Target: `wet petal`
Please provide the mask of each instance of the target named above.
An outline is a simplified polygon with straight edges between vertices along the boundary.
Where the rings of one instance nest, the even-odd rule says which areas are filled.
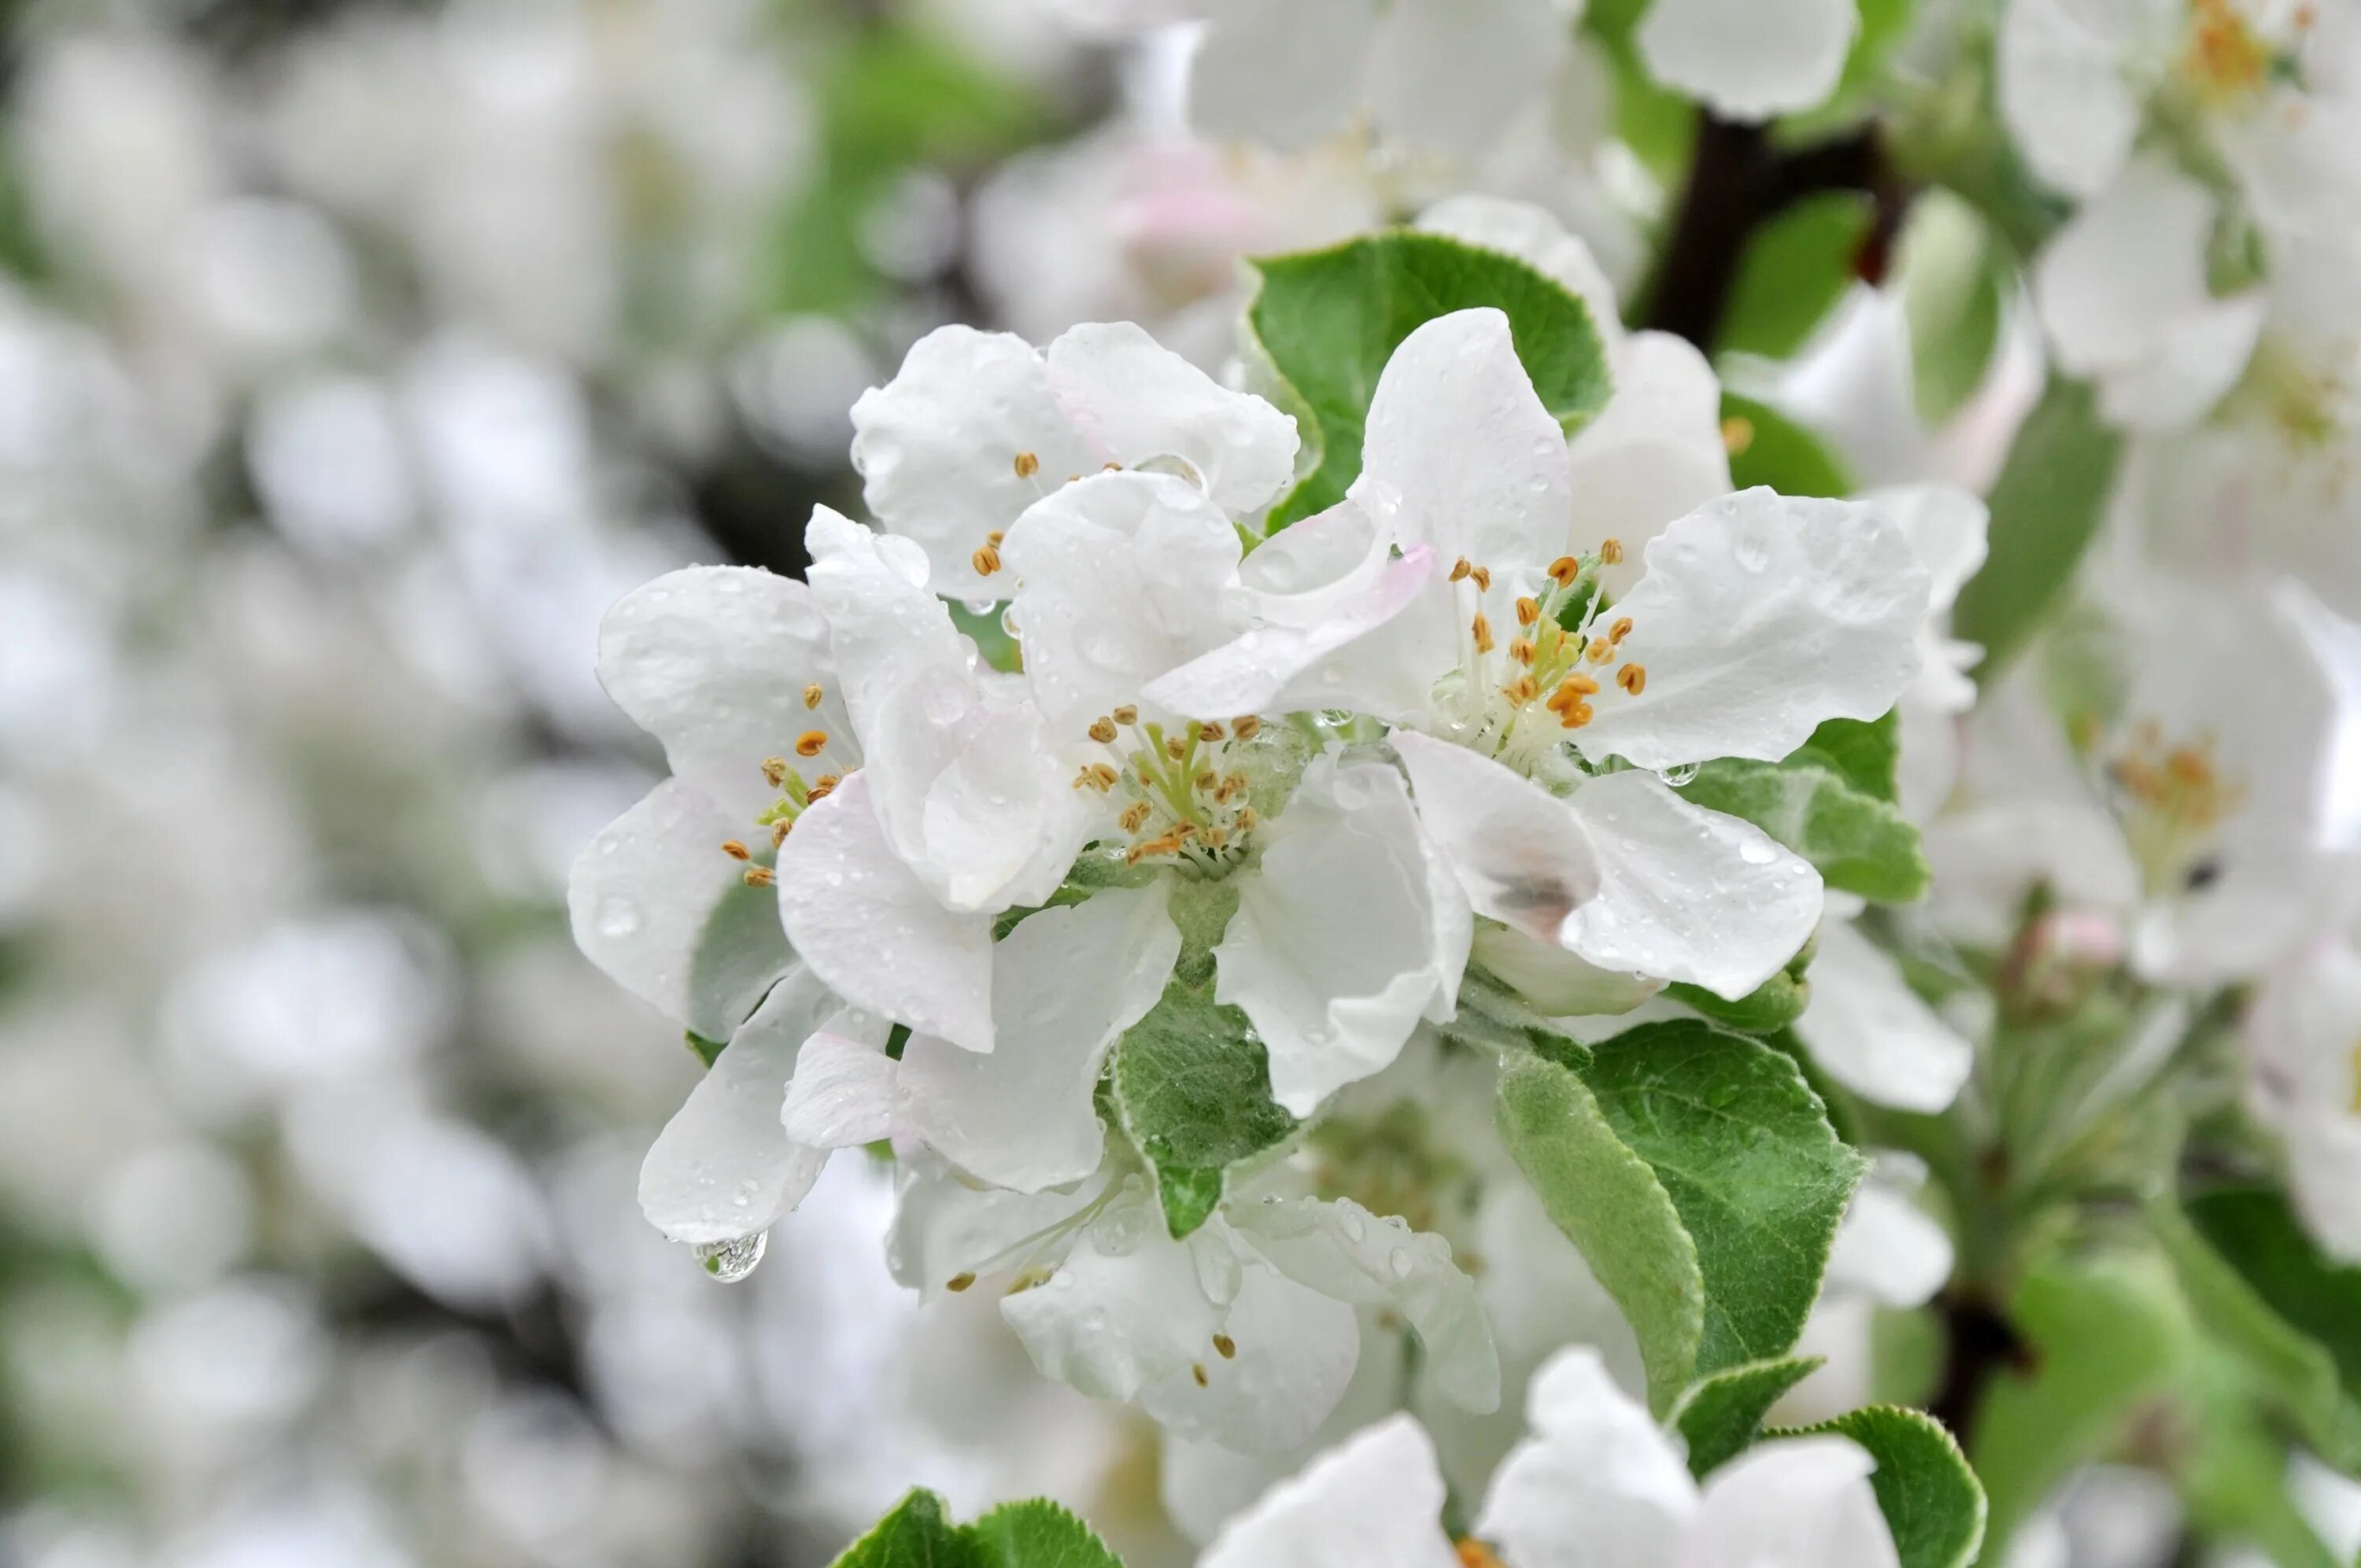
[[[1727,117],[1753,121],[1818,104],[1835,90],[1859,20],[1854,0],[1655,0],[1634,37],[1650,72],[1659,81],[1699,99]]]
[[[867,508],[889,531],[917,542],[927,552],[934,591],[960,598],[1001,597],[997,581],[977,574],[971,558],[991,532],[1005,530],[1025,509],[1071,476],[1096,470],[1101,461],[1051,394],[1047,364],[1022,338],[951,324],[932,332],[914,345],[892,383],[864,393],[853,407],[852,462],[863,477]]]
[[[1247,1264],[1218,1331],[1231,1354],[1210,1339],[1198,1344],[1192,1364],[1142,1389],[1143,1409],[1182,1440],[1217,1442],[1238,1453],[1270,1454],[1303,1442],[1336,1406],[1351,1380],[1360,1349],[1360,1330],[1351,1307],[1260,1265]]]
[[[1064,1255],[1064,1247],[1050,1240],[1035,1246],[1029,1239],[1048,1234],[1098,1198],[1101,1187],[1086,1182],[1071,1190],[1030,1195],[973,1185],[923,1145],[906,1144],[895,1147],[898,1199],[895,1222],[886,1238],[887,1263],[896,1283],[921,1290],[928,1301],[972,1288],[987,1274],[998,1278],[1024,1265],[1054,1266]]]
[[[743,884],[744,865],[721,851],[721,844],[746,830],[690,784],[668,779],[598,834],[576,861],[569,882],[568,905],[575,943],[609,977],[680,1024],[708,1039],[728,1040],[788,967],[792,958],[771,895]]]
[[[1817,1063],[1848,1089],[1878,1104],[1925,1113],[1939,1113],[1953,1102],[1973,1066],[1973,1047],[1909,988],[1897,964],[1849,921],[1830,920],[1822,927],[1820,943],[1810,971],[1811,1000],[1796,1028]]]
[[[777,795],[761,772],[764,760],[789,752],[799,734],[811,729],[845,729],[825,620],[806,585],[762,570],[740,567],[694,567],[670,573],[630,593],[610,609],[600,624],[598,655],[599,679],[620,707],[663,743],[674,772],[739,818],[741,833]],[[823,694],[818,710],[806,707],[805,692],[817,684]]]
[[[1331,1092],[1389,1066],[1419,1020],[1452,1017],[1473,926],[1466,896],[1419,825],[1399,773],[1375,761],[1345,765],[1316,759],[1268,834],[1260,865],[1239,883],[1239,905],[1214,953],[1218,967],[1216,999],[1244,1010],[1268,1046],[1273,1098],[1298,1116],[1310,1115]]]
[[[1199,1563],[1203,1568],[1457,1568],[1458,1559],[1442,1529],[1444,1486],[1433,1444],[1412,1417],[1402,1413],[1379,1423],[1318,1460],[1300,1475],[1282,1482],[1226,1527]]]
[[[1202,1288],[1189,1245],[1170,1239],[1153,1199],[1138,1190],[1118,1199],[1081,1237],[1050,1280],[1005,1298],[1000,1309],[1040,1372],[1096,1398],[1127,1402],[1148,1386],[1181,1374],[1208,1353],[1224,1314]]]
[[[1291,482],[1299,441],[1293,420],[1257,395],[1225,389],[1132,323],[1076,325],[1058,338],[1047,350],[1049,381],[1062,409],[1105,458],[1129,468],[1179,462],[1218,508],[1234,515],[1247,515],[1264,509]]]
[[[1414,226],[1520,259],[1565,286],[1587,305],[1593,326],[1612,353],[1623,340],[1617,291],[1588,247],[1545,207],[1475,192],[1446,198],[1421,214]]]
[[[1711,502],[1675,523],[1647,547],[1644,576],[1613,612],[1632,621],[1592,722],[1580,736],[1587,756],[1619,754],[1642,768],[1665,768],[1721,757],[1776,761],[1788,755],[1828,718],[1877,718],[1891,707],[1920,667],[1916,642],[1927,610],[1928,579],[1898,527],[1859,503],[1785,498],[1758,488]],[[1629,697],[1618,685],[1628,664],[1644,670],[1644,688]]]
[[[895,1137],[903,1130],[897,1085],[898,1064],[883,1051],[882,1043],[866,1043],[822,1032],[807,1040],[787,1091],[780,1119],[788,1136],[798,1143],[827,1149],[862,1146]]]
[[[1682,1459],[1646,1411],[1615,1385],[1595,1350],[1582,1346],[1562,1352],[1543,1367],[1528,1394],[1528,1414],[1535,1434],[1510,1453],[1497,1473],[1477,1521],[1477,1535],[1499,1546],[1517,1568],[1580,1568],[1588,1563],[1614,1563],[1619,1568],[1686,1568],[1681,1544],[1697,1510],[1697,1493]]]
[[[1575,435],[1568,448],[1573,477],[1571,547],[1587,554],[1611,537],[1623,546],[1623,562],[1602,568],[1602,580],[1610,597],[1621,598],[1639,577],[1644,548],[1669,525],[1731,488],[1730,465],[1721,432],[1720,385],[1701,354],[1685,341],[1665,333],[1645,332],[1633,334],[1616,361],[1614,395],[1600,414]]]
[[[1421,820],[1460,881],[1475,911],[1552,944],[1576,907],[1598,894],[1599,877],[1587,838],[1565,802],[1495,761],[1414,731],[1400,730],[1389,737],[1412,784]]]
[[[1896,1568],[1898,1560],[1891,1535],[1868,1479],[1875,1465],[1868,1453],[1845,1438],[1821,1436],[1762,1443],[1715,1472],[1706,1485],[1700,1513],[1682,1563],[1696,1568]]]
[[[948,911],[893,851],[876,817],[863,774],[854,773],[834,793],[805,810],[779,854],[777,895],[781,918],[795,950],[829,986],[854,1004],[972,1050],[989,1051],[994,1043],[991,1010],[991,917]]]

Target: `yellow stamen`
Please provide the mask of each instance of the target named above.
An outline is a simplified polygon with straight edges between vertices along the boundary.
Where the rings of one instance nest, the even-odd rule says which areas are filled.
[[[1213,1337],[1213,1343],[1218,1354],[1224,1359],[1234,1359],[1236,1353],[1236,1347],[1231,1337],[1224,1333],[1215,1333]]]
[[[996,545],[987,543],[975,550],[971,558],[972,568],[980,576],[988,576],[1001,570],[1002,559]]]
[[[1259,731],[1262,722],[1258,716],[1249,714],[1235,718],[1231,722],[1230,728],[1233,734],[1239,740],[1251,740]]]
[[[1241,809],[1236,817],[1236,827],[1242,832],[1251,831],[1258,824],[1258,813],[1250,806]]]
[[[946,1288],[954,1293],[963,1292],[972,1287],[976,1281],[976,1274],[967,1271],[963,1271],[950,1277],[946,1283]]]
[[[767,888],[775,883],[775,873],[770,869],[757,865],[749,867],[744,872],[742,879],[746,886],[753,888]]]
[[[1016,455],[1013,465],[1015,475],[1020,478],[1031,478],[1039,469],[1039,458],[1035,453],[1025,451]]]
[[[1608,638],[1593,636],[1586,648],[1586,657],[1594,664],[1604,664],[1612,661],[1615,656],[1613,646]]]
[[[1138,711],[1136,706],[1125,705],[1115,709],[1112,716],[1116,725],[1127,727],[1136,723],[1138,718]]]
[[[1197,728],[1200,739],[1209,742],[1219,742],[1226,738],[1227,731],[1223,724],[1217,720],[1208,720]]]
[[[774,789],[783,787],[790,767],[784,759],[774,757],[765,760],[761,765],[761,771],[767,782]]]
[[[1489,652],[1495,646],[1492,631],[1488,618],[1479,611],[1474,617],[1471,622],[1471,631],[1477,651],[1479,654]]]
[[[1207,1372],[1202,1363],[1192,1364],[1191,1371],[1193,1378],[1197,1386],[1202,1389],[1209,1386],[1209,1379]]]
[[[1528,596],[1520,598],[1516,603],[1516,615],[1519,624],[1523,627],[1531,627],[1540,620],[1541,608],[1537,599]]]
[[[1732,457],[1741,455],[1751,447],[1755,438],[1756,431],[1752,420],[1734,415],[1723,421],[1720,429],[1720,436],[1727,455]]]
[[[1530,665],[1534,663],[1536,655],[1535,644],[1529,639],[1521,637],[1512,640],[1509,649],[1510,658],[1521,664]]]
[[[817,757],[829,745],[829,735],[824,731],[816,729],[805,732],[797,738],[794,748],[799,756],[807,759]]]
[[[1618,685],[1630,695],[1636,696],[1643,691],[1646,681],[1645,666],[1635,663],[1623,665],[1617,673],[1616,679]]]
[[[807,805],[825,798],[836,789],[841,781],[837,774],[824,774],[810,785],[807,797]]]
[[[1470,579],[1474,581],[1479,590],[1488,592],[1491,585],[1491,575],[1487,567],[1477,565],[1472,567],[1469,574]]]
[[[1614,621],[1609,630],[1609,640],[1610,643],[1620,645],[1631,631],[1634,626],[1632,619],[1627,616],[1620,618]]]
[[[732,839],[722,842],[720,848],[724,853],[733,859],[742,861],[751,861],[751,851],[742,841]]]
[[[1151,814],[1149,804],[1143,801],[1135,803],[1125,810],[1117,820],[1126,832],[1136,832],[1147,823]]]
[[[1581,564],[1575,556],[1561,556],[1549,566],[1547,575],[1561,587],[1571,587],[1580,575]]]
[[[1624,557],[1624,549],[1619,539],[1610,537],[1602,541],[1599,549],[1599,560],[1606,565],[1620,564]]]
[[[1114,742],[1118,732],[1111,718],[1102,717],[1093,722],[1088,732],[1091,739],[1103,744]]]
[[[1469,1537],[1457,1543],[1455,1550],[1460,1568],[1505,1568],[1499,1558],[1485,1543]]]
[[[1469,576],[1473,569],[1470,562],[1464,555],[1456,560],[1449,575],[1448,581],[1455,583],[1463,580]]]
[[[774,848],[784,845],[790,834],[793,825],[791,820],[783,819],[773,826],[772,832],[772,841]]]
[[[1562,712],[1561,724],[1565,729],[1579,729],[1590,722],[1594,716],[1594,711],[1587,702],[1578,701]]]
[[[823,699],[824,694],[823,687],[818,683],[811,683],[805,687],[802,695],[805,707],[808,709],[816,709]]]

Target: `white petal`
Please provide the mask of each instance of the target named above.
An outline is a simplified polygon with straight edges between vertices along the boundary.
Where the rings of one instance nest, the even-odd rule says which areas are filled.
[[[732,1240],[762,1232],[799,1203],[821,1171],[828,1151],[792,1141],[781,1128],[781,1104],[805,1040],[841,1004],[806,970],[798,968],[785,977],[730,1042],[650,1148],[640,1173],[638,1200],[650,1223],[674,1241],[699,1245]]]
[[[747,830],[688,784],[666,780],[593,839],[574,864],[567,904],[577,947],[612,980],[708,1040],[728,1040],[788,967],[792,958],[772,898],[743,884],[744,866],[720,851],[720,844]]]
[[[1873,1176],[1858,1187],[1832,1246],[1824,1285],[1825,1291],[1867,1296],[1890,1308],[1907,1309],[1926,1305],[1949,1278],[1955,1254],[1946,1231],[1914,1202],[1909,1191]]]
[[[897,1284],[921,1290],[929,1301],[939,1299],[961,1276],[1004,1273],[1031,1262],[1054,1264],[1062,1254],[1054,1246],[1038,1249],[1027,1241],[1049,1231],[1098,1199],[1102,1185],[1085,1182],[1071,1191],[1027,1195],[972,1185],[922,1145],[897,1146],[897,1212],[886,1241],[887,1264]],[[962,1289],[974,1287],[971,1279],[961,1282]]]
[[[1378,24],[1378,0],[1300,0],[1281,7],[1261,0],[1219,0],[1205,7],[1210,21],[1191,67],[1190,117],[1199,133],[1213,139],[1257,141],[1290,152],[1324,138],[1346,126],[1358,106],[1362,84],[1361,60]]]
[[[1094,471],[1101,462],[1052,396],[1046,363],[1032,346],[1016,336],[950,324],[932,332],[913,345],[893,382],[864,393],[851,411],[856,433],[851,452],[871,511],[888,530],[918,542],[926,549],[935,591],[956,598],[997,598],[999,584],[976,573],[970,559],[993,531],[1005,531],[1027,506],[1071,475]],[[1038,466],[1031,477],[1018,474],[1018,459],[1029,453]]]
[[[1555,943],[1561,927],[1578,905],[1597,895],[1600,882],[1589,842],[1567,803],[1501,764],[1461,747],[1407,729],[1389,737],[1412,784],[1422,822],[1458,877],[1477,914],[1499,920],[1542,941]]]
[[[1988,554],[1989,508],[1977,496],[1949,484],[1896,486],[1865,493],[1860,499],[1900,529],[1917,560],[1929,575],[1929,614],[1948,615],[1963,586],[1982,566]]]
[[[893,850],[952,909],[990,911],[1045,897],[1070,864],[1088,828],[1084,809],[1071,790],[1070,771],[1053,751],[1038,713],[994,703],[982,686],[972,644],[955,628],[944,605],[924,587],[924,563],[909,542],[879,534],[823,507],[816,510],[807,534],[813,592],[826,612],[848,709],[866,756],[862,773]],[[804,765],[807,776],[848,771],[832,748]]]
[[[1423,713],[1431,705],[1434,683],[1455,659],[1459,628],[1433,547],[1414,543],[1363,592],[1336,603],[1325,618],[1309,626],[1259,625],[1148,684],[1146,699],[1180,715],[1222,719],[1239,714],[1278,715],[1318,709],[1344,709],[1394,720]]]
[[[1040,1372],[1096,1398],[1126,1402],[1148,1385],[1182,1374],[1207,1353],[1224,1314],[1202,1289],[1190,1246],[1170,1239],[1152,1199],[1137,1193],[1119,1199],[1087,1231],[1049,1281],[1005,1298],[1000,1310]]]
[[[1540,570],[1564,553],[1573,488],[1564,433],[1543,403],[1517,356],[1506,315],[1489,308],[1456,312],[1424,323],[1397,347],[1380,376],[1367,419],[1363,470],[1351,490],[1356,499],[1392,528],[1400,543],[1429,543],[1445,561],[1461,555],[1499,574]]]
[[[1527,1404],[1536,1435],[1516,1447],[1498,1470],[1476,1525],[1477,1536],[1499,1546],[1515,1568],[1579,1568],[1611,1563],[1617,1568],[1679,1568],[1682,1541],[1697,1509],[1697,1494],[1685,1464],[1645,1410],[1617,1387],[1594,1350],[1581,1347],[1561,1352],[1533,1381]]]
[[[1603,581],[1610,598],[1623,597],[1638,578],[1643,550],[1665,527],[1732,488],[1728,455],[1721,432],[1720,385],[1703,356],[1686,341],[1662,332],[1635,333],[1615,362],[1615,393],[1602,413],[1576,434],[1568,447],[1573,477],[1572,543],[1586,553],[1612,537],[1624,547],[1624,562],[1603,569]]]
[[[1441,1526],[1445,1490],[1432,1443],[1412,1418],[1402,1413],[1376,1425],[1270,1491],[1247,1512],[1231,1522],[1200,1562],[1199,1568],[1454,1568],[1458,1560]]]
[[[1616,290],[1587,244],[1566,229],[1554,214],[1539,205],[1471,192],[1448,198],[1422,212],[1414,226],[1520,259],[1563,284],[1587,305],[1592,323],[1611,354],[1622,345],[1623,334]]]
[[[1656,0],[1635,35],[1642,56],[1654,78],[1697,98],[1728,117],[1755,121],[1818,104],[1835,89],[1859,20],[1854,0]]]
[[[903,1130],[898,1112],[897,1063],[876,1046],[822,1032],[807,1041],[789,1084],[780,1119],[787,1135],[797,1143],[828,1149],[856,1146],[892,1138]]]
[[[1292,481],[1299,440],[1293,419],[1257,395],[1227,389],[1132,323],[1076,325],[1046,350],[1050,385],[1062,409],[1105,457],[1129,469],[1178,460],[1219,509],[1241,516],[1267,507]]]
[[[1239,881],[1239,905],[1216,949],[1218,1001],[1241,1007],[1268,1046],[1273,1098],[1296,1115],[1308,1117],[1331,1092],[1389,1066],[1419,1020],[1451,1018],[1470,942],[1472,921],[1466,896],[1419,826],[1399,772],[1374,760],[1344,765],[1325,756],[1314,761],[1268,835],[1259,867]]]
[[[1996,56],[1999,106],[2004,123],[2033,170],[2058,190],[2087,200],[2106,187],[2129,159],[2143,112],[2130,78],[2141,40],[2131,33],[2140,10],[2159,10],[2158,5],[2094,5],[2083,0],[2010,0],[2002,22]]]
[[[972,1050],[990,1051],[994,1041],[991,1008],[991,916],[947,911],[893,850],[877,820],[863,775],[857,773],[801,815],[778,857],[778,910],[796,953],[829,986],[853,1004]]]
[[[1830,920],[1822,927],[1820,943],[1809,974],[1812,990],[1808,1007],[1795,1027],[1817,1063],[1842,1085],[1875,1103],[1931,1115],[1951,1104],[1972,1068],[1974,1048],[1911,990],[1895,962],[1848,921]]]
[[[1703,1502],[1683,1563],[1697,1568],[1894,1568],[1898,1561],[1891,1535],[1868,1479],[1875,1465],[1868,1453],[1848,1439],[1825,1436],[1763,1442],[1715,1472],[1706,1486]]]
[[[632,591],[609,609],[598,629],[598,676],[610,696],[638,724],[663,741],[674,772],[728,810],[743,832],[777,795],[760,771],[765,759],[786,752],[800,734],[815,729],[842,731],[844,710],[837,694],[826,624],[806,585],[756,568],[694,567],[670,573]],[[818,711],[806,709],[803,693],[814,683],[825,693]]]
[[[1666,768],[1723,756],[1775,761],[1792,752],[1828,718],[1876,718],[1890,708],[1918,670],[1917,638],[1927,612],[1929,579],[1897,527],[1872,509],[1853,502],[1785,498],[1759,488],[1711,502],[1675,523],[1647,547],[1645,576],[1614,610],[1635,624],[1617,653],[1645,670],[1644,690],[1631,697],[1610,681],[1580,740],[1587,755],[1620,754],[1642,768]]]
[[[982,1056],[920,1033],[910,1037],[902,1058],[900,1079],[909,1129],[975,1178],[1025,1193],[1079,1180],[1099,1168],[1104,1137],[1093,1099],[1106,1048],[1157,1003],[1179,954],[1180,936],[1166,912],[1167,886],[1160,882],[1147,888],[1102,890],[1081,905],[1052,907],[1028,916],[994,948],[993,986],[997,1049]]]
[[[1598,881],[1596,895],[1574,907],[1557,934],[1561,944],[1597,965],[1698,984],[1730,1000],[1743,997],[1765,981],[1798,952],[1820,918],[1824,886],[1817,872],[1751,824],[1688,804],[1653,774],[1632,771],[1591,780],[1569,802],[1587,840]]]
[[[1105,474],[1070,486],[1028,512],[1010,529],[1002,549],[1007,568],[1020,582],[1012,609],[1024,641],[1027,671],[1037,700],[1059,738],[1078,743],[1095,717],[1137,699],[1153,679],[1229,641],[1234,631],[1223,593],[1235,580],[1241,552],[1237,532],[1225,514],[1192,487],[1168,475]]]
[[[1431,1375],[1453,1401],[1479,1412],[1496,1408],[1499,1395],[1499,1361],[1474,1282],[1454,1264],[1450,1244],[1439,1235],[1413,1231],[1400,1216],[1378,1217],[1348,1198],[1328,1201],[1298,1199],[1239,1206],[1231,1220],[1248,1243],[1282,1273],[1325,1296],[1359,1305],[1389,1307],[1419,1334]]]
[[[1358,598],[1378,581],[1392,555],[1392,543],[1375,519],[1349,498],[1322,512],[1291,524],[1255,544],[1240,565],[1239,581],[1252,595],[1256,619],[1290,626],[1311,626],[1327,618],[1338,604]]]
[[[1476,158],[1492,149],[1519,114],[1543,91],[1569,50],[1572,22],[1553,0],[1394,0],[1370,49],[1367,93],[1371,116],[1383,136],[1410,147]]]
[[[1663,988],[1660,980],[1600,969],[1552,942],[1544,942],[1515,927],[1487,924],[1477,931],[1472,946],[1472,959],[1514,989],[1537,1010],[1550,1017],[1624,1014],[1646,1002]]]
[[[2268,308],[2257,294],[2216,301],[2207,288],[2206,267],[2216,203],[2208,190],[2157,157],[2136,158],[2114,184],[2075,214],[2037,260],[2032,271],[2035,303],[2061,369],[2100,381],[2103,409],[2111,419],[2148,428],[2165,428],[2192,420],[2211,406],[2243,370]]]
[[[1194,1362],[1141,1390],[1142,1408],[1182,1441],[1212,1442],[1240,1453],[1272,1455],[1306,1442],[1337,1405],[1351,1381],[1360,1349],[1360,1329],[1351,1307],[1257,1264],[1247,1263],[1220,1329],[1235,1353],[1225,1357],[1210,1339],[1198,1346]]]

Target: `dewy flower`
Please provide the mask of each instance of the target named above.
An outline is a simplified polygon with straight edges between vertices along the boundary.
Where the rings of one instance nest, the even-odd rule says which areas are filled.
[[[2347,1263],[2361,1263],[2361,953],[2344,937],[2337,936],[2265,974],[2244,1025],[2252,1070],[2247,1102],[2283,1141],[2290,1196],[2307,1228],[2332,1255]]]
[[[1609,1377],[1594,1351],[1564,1352],[1536,1376],[1527,1402],[1534,1434],[1507,1457],[1491,1484],[1469,1540],[1455,1548],[1440,1525],[1446,1494],[1433,1443],[1407,1414],[1379,1422],[1269,1492],[1218,1538],[1198,1568],[1445,1568],[1492,1561],[1506,1568],[1560,1568],[1590,1562],[1631,1568],[1883,1568],[1897,1563],[1894,1543],[1868,1481],[1874,1463],[1860,1446],[1839,1436],[1785,1439],[1762,1444],[1716,1470],[1702,1487],[1691,1478],[1678,1446]]]
[[[1130,323],[1077,325],[1040,351],[1018,337],[956,325],[937,329],[913,346],[893,382],[865,393],[854,406],[852,460],[863,477],[866,504],[882,527],[924,546],[935,592],[972,602],[1006,598],[999,548],[1004,532],[1032,504],[1074,479],[1109,468],[1155,467],[1181,476],[1232,516],[1250,516],[1268,505],[1292,480],[1298,439],[1292,420],[1258,397],[1225,389]]]
[[[888,1251],[896,1277],[930,1299],[985,1287],[1004,1292],[1001,1310],[1042,1371],[1097,1398],[1137,1401],[1176,1437],[1264,1455],[1306,1439],[1343,1396],[1363,1350],[1358,1308],[1383,1309],[1417,1333],[1437,1386],[1458,1404],[1486,1411],[1499,1401],[1499,1363],[1473,1282],[1454,1265],[1448,1244],[1345,1199],[1322,1201],[1284,1191],[1284,1170],[1248,1182],[1186,1240],[1172,1240],[1148,1183],[1124,1160],[1112,1158],[1086,1181],[1036,1196],[975,1188],[924,1151],[905,1151],[901,1207]]]
[[[1823,887],[1816,872],[1749,823],[1691,806],[1656,773],[1721,757],[1784,759],[1826,718],[1880,717],[1916,674],[1929,581],[1899,530],[1872,507],[1750,491],[1708,502],[1647,542],[1644,573],[1610,608],[1599,582],[1626,554],[1620,541],[1576,536],[1568,447],[1517,358],[1505,317],[1479,309],[1429,321],[1401,344],[1381,377],[1367,420],[1363,473],[1337,509],[1295,526],[1310,539],[1375,532],[1403,550],[1372,586],[1310,626],[1263,624],[1149,686],[1149,696],[1183,712],[1352,709],[1386,720],[1416,793],[1421,820],[1449,859],[1476,911],[1593,970],[1693,982],[1732,999],[1748,993],[1795,955],[1819,919]]]

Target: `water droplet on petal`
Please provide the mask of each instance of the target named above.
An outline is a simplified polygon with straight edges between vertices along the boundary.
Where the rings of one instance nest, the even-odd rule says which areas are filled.
[[[761,1231],[751,1235],[695,1247],[695,1254],[708,1273],[721,1283],[737,1283],[748,1277],[761,1262],[767,1247],[768,1231]]]

